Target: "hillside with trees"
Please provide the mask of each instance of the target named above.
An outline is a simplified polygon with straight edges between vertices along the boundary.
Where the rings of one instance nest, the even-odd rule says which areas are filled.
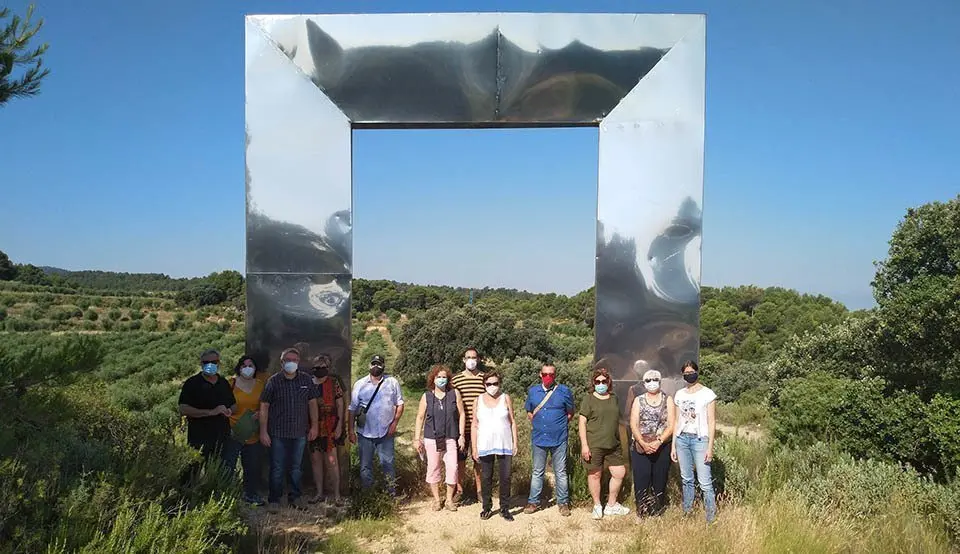
[[[889,256],[878,265],[873,285],[878,307],[853,313],[829,298],[778,288],[704,287],[701,293],[701,364],[704,381],[719,394],[718,417],[726,430],[716,443],[715,474],[724,522],[707,536],[671,512],[668,525],[687,530],[676,539],[652,534],[649,528],[623,531],[630,544],[693,548],[707,540],[720,551],[947,552],[960,548],[960,483],[960,197],[908,210],[890,240]],[[0,252],[0,403],[11,416],[0,430],[0,481],[19,485],[0,489],[0,552],[274,551],[367,551],[383,537],[405,542],[396,504],[377,494],[356,497],[343,521],[307,514],[315,535],[294,537],[257,523],[249,508],[238,504],[235,486],[214,470],[186,483],[180,477],[196,456],[187,449],[174,401],[181,381],[196,370],[195,357],[204,347],[219,347],[227,364],[243,352],[244,282],[239,272],[226,271],[191,279],[94,271],[68,271],[18,264]],[[541,362],[553,361],[568,384],[584,381],[593,361],[593,290],[570,296],[499,289],[468,289],[355,279],[353,309],[354,368],[361,371],[363,358],[382,352],[410,395],[419,395],[426,367],[439,361],[457,368],[465,344],[479,347],[488,365],[499,368],[509,391],[516,394],[535,381]],[[415,454],[400,447],[397,454],[401,490],[415,497],[422,493],[422,475]],[[528,453],[516,459],[514,489],[523,494],[530,461]],[[760,431],[761,439],[747,440],[736,436],[743,425]],[[582,471],[572,465],[573,489],[584,488]],[[529,426],[521,417],[521,435],[528,438]],[[503,546],[524,553],[526,545]]]

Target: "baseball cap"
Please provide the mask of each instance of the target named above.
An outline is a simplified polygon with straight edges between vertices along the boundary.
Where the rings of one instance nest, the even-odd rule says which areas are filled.
[[[384,358],[380,355],[374,355],[371,360],[370,363],[372,365],[385,365],[385,363]]]

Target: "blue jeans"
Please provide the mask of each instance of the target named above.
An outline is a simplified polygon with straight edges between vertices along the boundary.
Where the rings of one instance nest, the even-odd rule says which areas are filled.
[[[387,480],[387,487],[391,495],[395,494],[394,443],[394,436],[386,436],[378,438],[368,438],[358,434],[361,485],[363,489],[370,488],[373,484],[373,458],[375,452],[379,460],[381,469]]]
[[[567,442],[563,441],[559,446],[545,448],[532,445],[532,452],[533,466],[528,504],[539,505],[548,454],[552,457],[552,465],[555,477],[557,505],[569,504],[568,476],[566,471],[567,449]]]
[[[675,438],[678,463],[682,482],[682,507],[685,514],[692,512],[695,494],[694,477],[694,468],[703,497],[707,521],[712,523],[716,518],[717,506],[713,486],[711,470],[711,464],[705,461],[709,441],[708,437],[700,437],[690,434],[681,434]]]
[[[230,440],[224,449],[224,463],[229,471],[234,471],[238,457],[241,463],[243,476],[243,488],[245,500],[256,500],[259,496],[260,475],[263,452],[263,446],[258,442],[250,444],[242,444],[234,440]]]
[[[270,458],[269,503],[278,503],[283,492],[283,481],[284,473],[288,472],[290,489],[288,493],[288,500],[292,502],[297,500],[302,495],[300,486],[302,474],[303,457],[306,444],[306,436],[295,438],[289,438],[271,437]]]

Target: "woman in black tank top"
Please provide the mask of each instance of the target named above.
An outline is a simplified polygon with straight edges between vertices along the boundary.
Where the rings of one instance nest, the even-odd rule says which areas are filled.
[[[446,366],[434,365],[427,377],[427,390],[420,400],[414,433],[414,442],[421,459],[427,462],[426,479],[434,499],[433,510],[440,510],[445,506],[440,497],[439,484],[445,472],[446,480],[446,508],[451,511],[458,510],[452,499],[456,488],[458,461],[457,451],[464,449],[464,430],[466,421],[464,407],[459,393],[450,383],[451,372]],[[440,471],[441,461],[445,471]]]

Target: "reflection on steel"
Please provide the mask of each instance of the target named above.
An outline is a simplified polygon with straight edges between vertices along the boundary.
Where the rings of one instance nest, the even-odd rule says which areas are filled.
[[[361,127],[421,127],[600,126],[600,150],[598,184],[596,357],[613,374],[618,395],[625,404],[627,389],[648,368],[661,370],[671,393],[680,385],[680,363],[697,358],[704,120],[705,20],[703,15],[551,14],[481,14],[263,15],[246,17],[246,49],[248,350],[275,365],[280,349],[299,342],[312,353],[331,353],[339,376],[350,385],[349,285],[352,273],[351,129]]]

